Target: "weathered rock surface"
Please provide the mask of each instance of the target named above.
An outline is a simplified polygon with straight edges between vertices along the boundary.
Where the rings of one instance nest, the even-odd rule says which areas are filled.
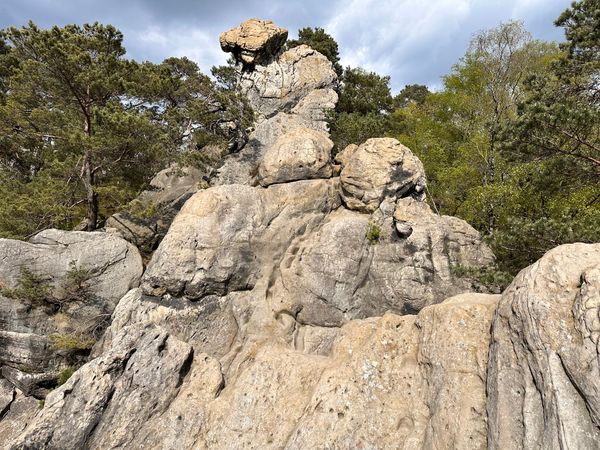
[[[35,448],[297,448],[317,447],[322,448],[388,448],[392,446],[408,447],[424,443],[425,448],[485,448],[485,375],[490,325],[497,296],[468,294],[425,309],[417,316],[397,316],[392,314],[350,323],[343,328],[330,357],[306,354],[268,342],[250,349],[236,368],[234,380],[224,384],[219,363],[208,355],[193,352],[190,346],[154,326],[138,324],[122,328],[103,355],[82,367],[66,384],[50,394],[36,419],[18,439],[14,449]]]
[[[143,192],[134,200],[130,211],[119,212],[107,219],[105,226],[108,232],[116,232],[139,249],[144,255],[150,255],[156,248],[168,230],[174,218],[187,200],[196,192],[206,176],[201,170],[191,167],[181,167],[173,166],[159,172],[150,182],[150,189]]]
[[[49,393],[41,411],[25,394],[44,387],[15,367],[5,372],[14,384],[0,383],[0,443],[10,449],[306,449],[371,449],[598,448],[600,437],[600,244],[560,246],[523,271],[502,296],[469,293],[472,281],[455,276],[454,265],[480,269],[495,259],[476,231],[461,219],[434,214],[425,202],[425,176],[422,165],[410,150],[393,139],[375,139],[343,149],[331,164],[324,110],[336,102],[335,74],[325,57],[303,46],[281,53],[269,43],[271,25],[262,23],[263,43],[247,53],[253,62],[244,69],[241,83],[260,115],[250,143],[226,162],[211,186],[189,197],[150,261],[140,287],[127,292],[114,310],[110,326],[86,363],[62,386]],[[13,354],[34,352],[39,361],[46,361],[44,335],[25,328],[0,334],[0,348],[12,334],[28,335],[20,347],[13,343]],[[14,323],[12,316],[0,316],[0,323]],[[123,293],[136,282],[119,285]]]
[[[585,449],[598,448],[600,441],[600,353],[598,348],[600,291],[600,244],[571,244],[553,249],[533,265],[523,270],[503,294],[494,321],[488,376],[489,447],[493,449],[559,449],[570,448]]]
[[[272,21],[255,19],[248,19],[237,27],[221,34],[219,39],[222,50],[226,52],[231,52],[237,60],[249,65],[263,61],[267,61],[274,56],[285,43],[287,39],[288,33],[286,29],[276,26]]]
[[[272,184],[306,179],[321,178],[329,178],[333,174],[330,162],[333,143],[325,132],[306,128],[297,128],[283,135],[270,147],[265,152],[259,167],[259,181],[262,186],[268,186]]]
[[[6,290],[19,288],[23,267],[34,274],[43,286],[47,286],[47,299],[12,298],[6,291],[0,295],[0,364],[22,368],[35,372],[45,371],[60,364],[63,359],[53,348],[47,337],[52,334],[92,333],[109,319],[119,299],[129,290],[138,285],[142,274],[142,260],[136,248],[117,236],[99,232],[95,233],[46,230],[33,237],[28,242],[0,239],[0,285]],[[74,269],[85,271],[85,280],[77,280],[78,293],[85,295],[85,301],[69,297]]]
[[[347,149],[349,154],[341,156],[340,160],[345,162],[342,166],[340,178],[342,190],[342,198],[346,206],[351,209],[363,212],[372,212],[376,210],[386,197],[404,197],[410,195],[420,200],[424,200],[426,183],[424,170],[421,162],[411,151],[396,140],[391,138],[375,138],[368,140],[355,149]]]
[[[168,294],[196,299],[209,295],[224,295],[232,291],[251,290],[261,277],[267,277],[273,267],[294,238],[298,238],[315,228],[327,213],[339,206],[339,198],[336,181],[332,180],[307,180],[294,183],[274,185],[266,189],[240,185],[217,186],[198,193],[189,200],[176,218],[149,265],[143,279],[143,288],[146,294],[155,295]]]
[[[325,111],[334,108],[338,98],[335,89],[337,82],[337,76],[331,63],[321,54],[306,46],[302,45],[288,50],[264,66],[258,65],[251,71],[243,71],[240,80],[240,88],[248,99],[258,119],[255,130],[250,134],[248,144],[239,152],[229,156],[219,170],[212,184],[240,184],[257,185],[259,169],[264,154],[281,138],[297,129],[310,129],[326,132]]]

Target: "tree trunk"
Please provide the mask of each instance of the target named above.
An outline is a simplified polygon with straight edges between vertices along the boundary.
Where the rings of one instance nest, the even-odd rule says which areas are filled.
[[[84,159],[83,176],[83,180],[86,191],[86,197],[87,211],[86,218],[87,222],[86,227],[86,231],[93,231],[96,229],[98,220],[98,195],[94,188],[94,174],[92,168],[91,156],[87,152]]]
[[[92,156],[91,152],[88,148],[85,152],[84,156],[82,172],[82,178],[86,191],[86,196],[87,212],[86,216],[87,222],[86,227],[86,231],[93,231],[97,228],[98,216],[98,195],[95,189],[95,175],[92,163]],[[92,125],[92,115],[89,107],[84,109],[85,121],[84,126],[84,130],[87,136],[91,138],[93,134]],[[89,102],[89,87],[88,89],[88,104]]]

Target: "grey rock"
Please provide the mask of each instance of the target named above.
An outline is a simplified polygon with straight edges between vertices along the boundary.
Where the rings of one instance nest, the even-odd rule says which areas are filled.
[[[0,285],[7,289],[18,288],[22,268],[26,268],[37,276],[48,288],[49,301],[35,301],[0,295],[0,364],[26,368],[30,371],[37,372],[53,369],[66,362],[62,356],[52,348],[47,336],[54,334],[99,333],[108,320],[118,301],[128,290],[138,285],[143,271],[141,258],[136,248],[118,236],[97,232],[81,232],[46,230],[36,235],[27,242],[5,239],[0,239]],[[67,276],[74,267],[89,271],[89,279],[85,280],[82,286],[85,290],[85,301],[69,300],[66,284]]]
[[[435,215],[426,204],[409,197],[398,200],[395,211],[396,220],[402,219],[415,230],[408,238],[398,236],[391,218],[384,218],[380,224],[375,225],[373,217],[343,209],[330,213],[320,229],[289,249],[280,265],[280,275],[273,284],[270,294],[276,311],[291,311],[300,323],[321,326],[338,326],[351,319],[380,315],[388,311],[403,313],[414,313],[431,304],[440,302],[447,296],[469,291],[472,283],[453,275],[452,266],[484,267],[495,261],[491,250],[481,241],[478,233],[465,222],[459,219]],[[381,235],[377,242],[369,242],[366,235],[372,226],[379,226]]]
[[[108,218],[105,225],[107,232],[115,232],[134,245],[147,256],[155,250],[167,231],[172,221],[185,202],[196,192],[206,176],[201,170],[191,167],[179,167],[175,165],[159,172],[150,182],[150,189],[142,192],[132,203],[130,210],[116,213]]]
[[[207,295],[224,295],[232,291],[251,290],[265,271],[270,271],[284,250],[294,238],[307,233],[319,223],[329,211],[339,206],[339,197],[336,191],[338,185],[332,180],[309,180],[271,186],[267,189],[238,185],[217,186],[195,194],[186,204],[174,221],[169,232],[157,250],[144,275],[142,287],[146,294],[158,296],[168,293],[175,296],[185,296],[192,299],[201,298]]]
[[[20,434],[34,419],[39,410],[42,403],[33,397],[26,396],[16,389],[12,394],[12,400],[0,414],[0,442],[2,448],[9,449],[16,440]],[[0,383],[7,383],[6,380],[0,380]]]
[[[240,152],[229,155],[219,169],[216,177],[210,182],[214,185],[227,184],[239,184],[258,185],[257,175],[263,156],[276,141],[284,135],[298,128],[307,128],[328,132],[325,116],[326,111],[335,107],[338,97],[335,88],[337,77],[330,62],[322,55],[306,46],[300,46],[285,52],[265,66],[257,66],[251,71],[241,73],[240,86],[248,98],[257,116],[257,123],[254,130],[250,135],[248,143]]]
[[[500,449],[597,448],[600,441],[600,370],[598,346],[598,310],[600,286],[600,244],[571,244],[558,247],[548,252],[536,263],[520,272],[503,294],[494,318],[492,343],[490,348],[488,382],[489,448]]]
[[[15,398],[15,394],[16,394],[14,386],[8,381],[4,379],[0,379],[0,417],[3,417],[8,409]]]
[[[226,297],[210,296],[198,302],[191,302],[186,299],[168,296],[163,298],[151,297],[143,295],[140,289],[133,289],[119,303],[113,314],[113,318],[110,326],[106,331],[103,337],[102,344],[95,349],[95,356],[99,356],[111,346],[113,340],[124,328],[133,324],[153,324],[168,332],[172,336],[191,345],[196,353],[206,353],[219,360],[226,355],[232,347],[238,332],[238,323],[230,299]]]
[[[391,138],[374,138],[368,140],[355,149],[351,147],[338,158],[343,162],[340,178],[344,204],[350,209],[370,213],[376,210],[385,198],[398,198],[410,195],[420,200],[424,200],[426,183],[424,170],[421,162],[411,151],[396,140]]]
[[[169,434],[176,438],[177,419],[164,414],[174,406],[178,393],[184,391],[184,379],[190,372],[193,356],[191,346],[152,326],[138,326],[125,329],[115,337],[110,351],[82,367],[62,386],[48,395],[44,407],[33,422],[22,434],[13,449],[36,448],[156,448],[156,442],[161,442],[160,448],[168,448],[163,440]]]
[[[264,152],[259,167],[259,181],[262,186],[267,186],[272,184],[307,179],[331,177],[332,173],[330,162],[333,143],[325,132],[313,130],[309,128],[297,128],[279,137],[277,141]]]
[[[337,96],[333,91],[337,81],[337,76],[330,61],[323,55],[305,45],[300,45],[283,53],[267,65],[257,66],[251,71],[244,71],[241,76],[240,83],[241,90],[247,97],[254,111],[262,118],[269,118],[280,112],[289,112],[296,108],[296,114],[313,116],[316,112],[322,118],[320,110],[327,108],[337,100]]]
[[[24,394],[28,396],[33,396],[37,398],[43,398],[57,385],[58,373],[54,372],[36,373],[26,373],[12,367],[4,366],[1,371],[1,375]]]

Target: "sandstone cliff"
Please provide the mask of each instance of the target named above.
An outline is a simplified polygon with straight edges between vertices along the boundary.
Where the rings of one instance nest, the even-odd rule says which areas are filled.
[[[557,248],[523,271],[502,295],[473,294],[470,281],[456,276],[453,266],[484,267],[495,259],[474,229],[461,219],[433,214],[425,201],[426,177],[418,157],[393,138],[374,139],[345,149],[334,157],[323,114],[337,102],[335,71],[325,57],[305,46],[281,51],[287,32],[267,21],[251,21],[221,36],[221,45],[241,61],[240,85],[259,117],[246,148],[228,157],[210,186],[193,194],[179,211],[140,279],[141,263],[134,248],[114,235],[51,231],[28,244],[0,240],[0,265],[15,255],[44,255],[51,265],[26,260],[39,273],[52,273],[96,249],[91,241],[109,239],[116,254],[103,253],[93,261],[98,268],[97,295],[112,313],[110,324],[88,361],[61,386],[48,392],[36,391],[36,398],[46,398],[42,408],[16,380],[0,379],[0,441],[10,449],[270,449],[356,449],[597,448],[600,437],[599,360],[600,244],[574,244]],[[0,336],[12,336],[11,346],[0,342],[0,361],[9,373],[24,361],[36,362],[28,375],[42,377],[66,364],[45,342],[55,329],[38,328],[30,310],[0,294],[0,306],[15,318],[0,323]],[[15,263],[0,267],[2,282],[16,284]],[[46,322],[56,322],[56,312],[44,311]],[[124,266],[124,250],[136,256]],[[90,243],[73,253],[79,239]],[[108,273],[120,263],[121,272]],[[72,322],[78,316],[63,313]]]

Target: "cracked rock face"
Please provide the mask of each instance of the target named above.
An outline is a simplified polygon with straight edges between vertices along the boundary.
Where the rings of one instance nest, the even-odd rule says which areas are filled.
[[[600,437],[600,355],[597,344],[600,292],[600,244],[572,244],[558,247],[550,251],[536,263],[522,271],[504,293],[494,319],[488,374],[488,411],[490,424],[489,447],[493,449],[545,448],[597,448]]]

